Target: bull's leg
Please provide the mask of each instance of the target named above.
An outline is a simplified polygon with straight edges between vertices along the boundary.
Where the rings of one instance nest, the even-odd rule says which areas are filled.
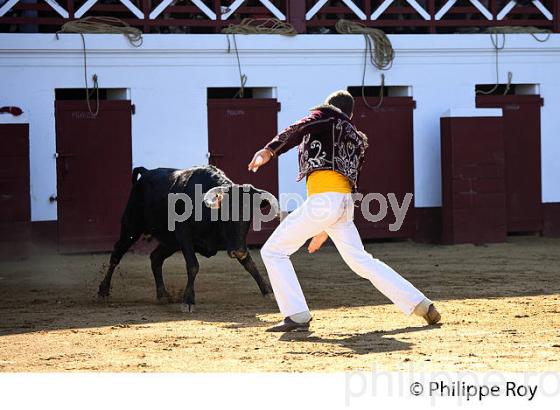
[[[186,262],[187,274],[188,278],[186,287],[184,292],[182,310],[184,312],[194,312],[195,298],[194,282],[199,269],[199,265],[193,248],[190,246],[183,246],[182,251]]]
[[[164,283],[162,271],[163,264],[165,259],[172,255],[177,250],[164,245],[159,244],[157,248],[150,254],[151,264],[152,271],[154,276],[156,287],[156,295],[159,302],[166,304],[171,302],[171,297],[167,291]]]
[[[238,258],[238,260],[248,273],[249,272],[257,284],[263,296],[266,296],[272,293],[272,290],[270,286],[267,282],[261,275],[256,265],[251,256],[248,250],[246,256],[242,259]]]
[[[99,286],[98,295],[100,297],[105,297],[109,296],[112,276],[115,269],[124,255],[128,250],[138,239],[141,233],[131,232],[127,231],[124,227],[121,230],[121,235],[118,241],[115,243],[113,251],[110,258],[109,266],[104,278]]]

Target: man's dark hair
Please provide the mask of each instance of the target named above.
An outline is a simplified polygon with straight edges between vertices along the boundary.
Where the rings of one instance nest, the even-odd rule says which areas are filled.
[[[348,91],[344,90],[339,90],[332,93],[326,98],[325,103],[334,106],[339,109],[349,117],[352,115],[353,111],[354,103],[354,99]]]

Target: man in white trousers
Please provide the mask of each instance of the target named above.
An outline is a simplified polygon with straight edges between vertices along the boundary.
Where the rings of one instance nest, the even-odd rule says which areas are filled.
[[[356,129],[351,120],[354,102],[353,98],[347,91],[336,91],[327,97],[324,104],[312,109],[311,114],[285,129],[255,154],[248,168],[255,172],[266,163],[297,145],[299,149],[299,180],[306,176],[308,198],[303,204],[283,220],[261,249],[261,255],[269,276],[280,311],[284,317],[284,321],[266,330],[273,332],[307,331],[312,317],[292,264],[290,258],[309,238],[313,238],[309,251],[317,250],[329,236],[344,260],[355,273],[367,279],[405,314],[421,315],[430,325],[439,322],[441,317],[433,303],[409,282],[387,265],[366,252],[353,221],[354,203],[351,193],[356,192],[359,174],[368,144],[367,137]]]

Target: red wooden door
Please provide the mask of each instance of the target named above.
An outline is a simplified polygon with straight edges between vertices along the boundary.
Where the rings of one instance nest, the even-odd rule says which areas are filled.
[[[503,108],[503,132],[505,148],[507,227],[507,232],[534,232],[542,230],[541,161],[540,120],[540,108],[543,102],[542,97],[533,95],[489,96],[478,95],[476,99],[476,107],[489,108]]]
[[[99,115],[94,117],[90,114],[84,101],[57,101],[55,105],[56,111],[56,122],[58,205],[58,228],[59,250],[62,252],[110,250],[118,237],[120,228],[120,219],[129,195],[131,184],[131,101],[100,101]]]
[[[19,258],[27,256],[30,237],[30,222],[31,218],[30,199],[29,156],[28,124],[0,124],[0,259],[8,259]]]
[[[0,222],[15,222],[30,221],[30,202],[29,157],[28,124],[0,124]]]
[[[360,175],[359,190],[361,194],[374,193],[383,194],[387,200],[388,193],[394,193],[401,207],[407,193],[414,193],[413,150],[413,110],[416,104],[411,97],[385,97],[382,104],[379,108],[371,109],[366,106],[361,98],[355,98],[355,104],[353,121],[359,130],[368,135],[369,147],[366,153],[366,158]],[[395,232],[389,231],[389,224],[395,223],[395,219],[389,203],[387,217],[378,222],[370,222],[365,219],[357,207],[355,214],[355,223],[364,239],[396,237],[403,238],[413,238],[415,230],[414,205],[414,197],[411,203],[401,228]],[[373,200],[370,204],[370,212],[375,215],[379,210],[379,203]],[[372,106],[377,106],[379,98],[367,98],[368,103]]]
[[[280,104],[274,99],[208,99],[208,129],[209,163],[223,170],[230,179],[239,184],[248,183],[253,185],[257,188],[267,190],[278,198],[278,168],[277,161],[272,161],[256,173],[247,171],[247,165],[256,151],[264,146],[277,132],[277,114],[280,109]],[[250,232],[247,243],[254,244],[264,243],[276,225],[276,221],[262,225],[263,229],[259,232]]]
[[[501,117],[445,117],[440,120],[441,137],[442,201],[442,241],[446,244],[471,243],[479,244],[483,243],[502,242],[506,241],[506,219],[504,165],[504,148]]]

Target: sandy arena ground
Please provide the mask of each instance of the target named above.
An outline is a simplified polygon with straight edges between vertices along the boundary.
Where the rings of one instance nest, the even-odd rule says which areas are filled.
[[[394,267],[436,301],[443,316],[443,325],[427,328],[419,318],[404,316],[366,281],[353,274],[330,245],[313,256],[301,250],[293,259],[314,316],[311,334],[273,334],[264,332],[265,328],[281,319],[274,302],[261,297],[256,285],[242,267],[222,253],[211,259],[200,258],[201,268],[196,284],[197,302],[195,314],[181,313],[179,304],[157,305],[148,255],[129,252],[114,277],[112,295],[108,303],[98,303],[95,294],[109,255],[37,256],[27,262],[0,263],[0,371],[147,371],[238,372],[261,371],[336,371],[381,369],[385,370],[560,371],[560,240],[535,237],[511,237],[508,243],[484,246],[439,246],[400,242],[367,244],[368,250]],[[183,258],[177,253],[163,266],[168,289],[178,298],[186,281]],[[264,273],[258,252],[252,253]]]

